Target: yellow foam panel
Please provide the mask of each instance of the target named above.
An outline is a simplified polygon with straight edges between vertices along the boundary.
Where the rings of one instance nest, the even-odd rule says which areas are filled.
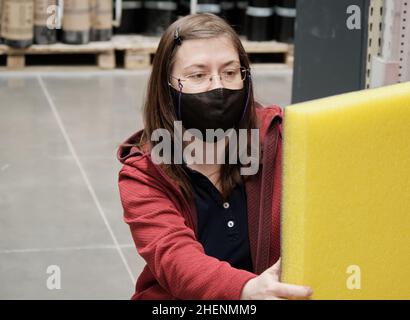
[[[293,105],[285,108],[284,125],[282,216],[282,271],[281,280],[284,282],[311,286],[314,292],[312,299],[410,299],[410,82],[401,84],[350,93]]]

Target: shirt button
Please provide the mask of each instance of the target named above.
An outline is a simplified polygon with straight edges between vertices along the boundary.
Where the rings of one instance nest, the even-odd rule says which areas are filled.
[[[223,203],[223,207],[226,209],[228,209],[230,205],[228,204],[230,203],[227,202]]]
[[[229,223],[227,224],[229,228],[232,228],[234,225],[234,221],[231,220],[227,222]]]

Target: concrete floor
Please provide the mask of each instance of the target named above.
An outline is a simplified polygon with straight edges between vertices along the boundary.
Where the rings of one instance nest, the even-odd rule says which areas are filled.
[[[0,72],[0,299],[129,299],[133,293],[136,278],[144,266],[143,260],[138,256],[133,244],[128,227],[122,220],[122,210],[117,187],[117,178],[120,164],[116,159],[116,146],[142,126],[141,109],[149,70],[129,72],[117,70],[109,72]],[[266,105],[274,103],[283,107],[289,104],[292,72],[289,68],[277,69],[255,66],[253,73],[257,100]],[[58,266],[61,278],[60,289],[50,289],[48,285],[57,275],[54,270],[47,274],[48,266]]]

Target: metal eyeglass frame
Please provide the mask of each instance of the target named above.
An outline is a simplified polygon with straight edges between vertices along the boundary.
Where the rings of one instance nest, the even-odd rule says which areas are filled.
[[[183,87],[182,83],[183,81],[187,81],[190,79],[181,79],[180,77],[176,77],[172,75],[168,76],[177,80],[178,80],[178,85],[181,92]],[[241,72],[245,71],[245,75],[243,79],[240,80],[245,81],[248,75],[249,78],[250,76],[250,68],[240,67],[238,68],[241,69]],[[212,81],[212,78],[215,76],[219,76],[221,81],[222,81],[222,77],[220,73],[219,74],[211,75],[213,74],[208,75],[210,76],[209,81]],[[168,80],[168,84],[171,86],[173,85]]]

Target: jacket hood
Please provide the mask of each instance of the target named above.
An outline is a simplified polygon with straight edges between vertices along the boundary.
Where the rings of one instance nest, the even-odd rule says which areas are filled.
[[[142,156],[147,153],[148,150],[137,147],[136,144],[140,142],[143,132],[143,128],[135,133],[123,142],[118,149],[117,154],[117,158],[121,163],[125,163],[126,160],[131,157],[138,156]]]
[[[142,129],[136,132],[122,143],[118,149],[117,154],[117,158],[120,162],[124,164],[126,160],[132,157],[143,157],[149,155],[149,150],[147,145],[143,145],[142,147],[138,147],[135,145],[141,141],[142,135],[144,130]],[[281,123],[282,121],[283,113],[282,109],[278,106],[272,105],[264,107],[259,104],[256,104],[256,112],[259,130],[260,138],[260,143],[263,144],[264,139],[267,129],[274,118],[279,117]],[[279,128],[279,134],[282,135],[282,126],[280,123]]]

